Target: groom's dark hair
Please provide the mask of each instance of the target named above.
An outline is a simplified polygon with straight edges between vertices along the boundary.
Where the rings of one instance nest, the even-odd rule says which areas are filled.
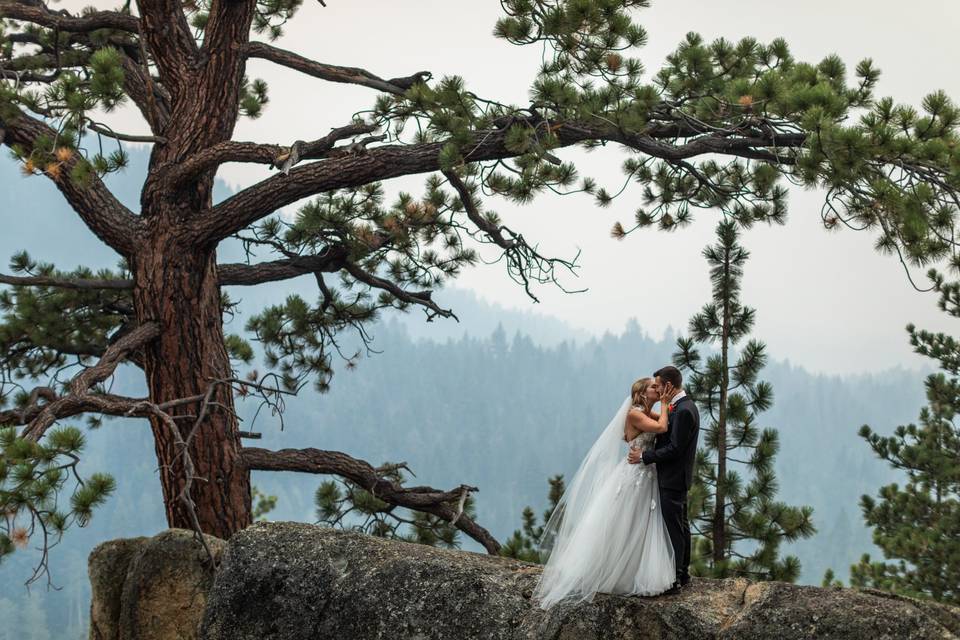
[[[654,377],[659,377],[662,381],[670,383],[676,388],[682,387],[682,375],[679,369],[673,366],[668,365],[658,370],[654,373]]]

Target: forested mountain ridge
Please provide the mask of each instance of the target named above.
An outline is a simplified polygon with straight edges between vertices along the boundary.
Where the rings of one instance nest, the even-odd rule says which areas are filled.
[[[540,510],[546,505],[547,477],[556,473],[572,474],[583,454],[628,391],[630,382],[671,359],[674,338],[652,339],[635,322],[619,334],[591,340],[572,330],[564,342],[562,323],[487,306],[464,293],[449,292],[462,324],[423,324],[420,314],[390,316],[371,329],[378,353],[362,358],[356,369],[338,371],[330,392],[322,396],[308,390],[288,402],[283,433],[276,420],[262,413],[253,428],[263,433],[262,446],[273,448],[306,446],[347,451],[371,461],[406,461],[423,483],[445,487],[463,482],[477,486],[477,519],[502,540],[519,524],[520,509],[529,504]],[[774,405],[762,424],[780,429],[782,448],[776,464],[782,500],[813,505],[818,535],[786,550],[799,556],[803,564],[802,582],[817,583],[828,565],[844,578],[847,566],[871,548],[869,532],[862,526],[857,499],[891,480],[891,473],[855,434],[864,422],[884,433],[914,418],[923,400],[923,374],[905,370],[843,378],[815,375],[775,359],[763,375],[774,386]],[[12,621],[0,633],[29,628],[35,639],[85,637],[88,600],[86,557],[93,545],[110,538],[154,533],[165,527],[149,427],[141,421],[109,421],[90,435],[82,470],[113,473],[119,490],[95,515],[89,527],[70,531],[63,544],[53,550],[52,573],[62,591],[46,591],[38,584],[28,600],[22,585],[33,557],[17,552],[4,563],[0,595],[0,619]],[[8,256],[42,234],[47,253],[35,256],[69,269],[79,263],[109,267],[109,253],[86,235],[69,233],[75,218],[65,216],[57,196],[46,183],[16,179],[8,169],[0,198],[3,210],[22,212],[9,223],[16,230],[0,239],[0,251]],[[313,492],[320,480],[316,477],[259,473],[254,484],[280,498],[272,518],[313,521]],[[237,318],[226,329],[239,333],[247,313],[261,308],[263,299],[242,298]],[[121,373],[113,388],[116,393],[139,395],[144,392]],[[255,406],[241,405],[249,429]],[[261,296],[282,297],[287,292],[277,287]],[[441,341],[425,339],[436,328]]]

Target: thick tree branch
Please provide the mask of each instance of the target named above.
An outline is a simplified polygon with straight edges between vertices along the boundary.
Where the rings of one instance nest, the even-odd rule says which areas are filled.
[[[243,50],[246,57],[264,59],[326,81],[359,85],[402,96],[407,89],[415,84],[429,80],[433,75],[424,70],[409,76],[385,80],[361,68],[338,66],[317,62],[294,53],[262,42],[248,42]]]
[[[89,290],[110,289],[121,290],[133,288],[133,280],[118,279],[112,280],[53,277],[47,276],[13,276],[0,274],[0,283],[15,286],[39,286],[81,290]]]
[[[333,246],[316,255],[298,256],[280,260],[252,264],[238,263],[226,263],[218,265],[218,281],[221,286],[249,286],[289,279],[303,275],[321,272],[335,272],[344,267],[347,255],[346,247]],[[132,290],[136,284],[130,279],[90,279],[44,276],[16,276],[0,274],[0,283],[18,287],[38,286],[80,290]]]
[[[148,69],[143,62],[139,61],[143,56],[138,54],[137,60],[126,54],[122,59],[122,63],[124,74],[124,90],[140,111],[154,133],[158,133],[164,130],[170,117],[171,97],[168,91],[151,77]]]
[[[123,54],[124,90],[141,111],[155,133],[162,130],[169,116],[170,97],[164,88],[147,75],[144,50],[138,38],[135,43],[132,35],[138,33],[139,21],[135,16],[122,13],[101,12],[80,18],[68,16],[63,12],[52,12],[40,3],[8,2],[0,1],[0,16],[9,11],[31,22],[71,34],[67,42],[81,45],[84,49],[72,49],[60,50],[50,47],[48,42],[29,32],[7,34],[7,40],[38,45],[44,54],[18,58],[0,70],[0,74],[25,82],[37,82],[48,83],[56,79],[64,68],[88,63],[90,54],[104,44],[103,33],[97,34],[95,42],[89,34],[95,26],[98,30],[106,22],[125,32],[111,35],[106,40]],[[17,65],[29,65],[33,73],[17,75]],[[38,68],[48,69],[50,73],[40,74]],[[36,62],[44,62],[39,68]],[[84,27],[80,31],[73,27]]]
[[[256,0],[212,0],[204,33],[204,38],[201,50],[204,56],[213,53],[221,56],[228,50],[232,56],[238,55],[234,52],[248,41],[252,19],[257,5]]]
[[[58,29],[63,32],[88,32],[100,29],[115,29],[136,33],[139,22],[135,16],[118,12],[108,11],[97,11],[80,17],[76,17],[59,12],[52,12],[40,3],[5,0],[0,0],[0,17],[28,22],[45,27]]]
[[[302,275],[321,272],[335,272],[342,268],[346,262],[347,250],[343,247],[331,247],[318,255],[300,256],[287,259],[254,264],[232,263],[217,265],[219,285],[227,286],[232,285],[247,286],[289,279]]]
[[[137,27],[142,42],[155,63],[164,86],[171,92],[173,105],[177,104],[179,94],[199,88],[190,86],[190,82],[194,79],[199,50],[179,0],[138,0],[137,5],[140,17]]]
[[[474,492],[476,488],[463,485],[450,491],[443,491],[427,487],[406,487],[386,478],[371,465],[341,452],[312,449],[286,449],[275,451],[260,448],[246,447],[242,450],[244,460],[250,470],[271,471],[289,471],[339,476],[350,480],[382,501],[402,507],[435,515],[447,521],[484,546],[488,553],[496,556],[501,544],[485,529],[455,507],[465,493]]]
[[[440,169],[439,155],[445,141],[411,145],[390,145],[373,148],[364,153],[323,160],[292,169],[289,174],[272,176],[232,196],[195,219],[195,231],[203,241],[219,240],[233,234],[282,207],[312,195],[406,175],[432,172]],[[745,136],[728,134],[701,135],[684,144],[676,145],[659,138],[675,138],[681,131],[675,126],[652,126],[643,133],[628,133],[610,126],[599,127],[586,124],[542,121],[539,125],[551,128],[561,147],[592,141],[617,143],[653,157],[669,160],[680,160],[707,154],[714,154],[760,159],[772,162],[786,163],[791,159],[768,150],[772,147],[787,149],[803,146],[805,134],[787,134],[773,138],[756,135]],[[516,156],[505,144],[507,127],[475,133],[463,160],[470,162],[503,159]]]
[[[119,202],[99,178],[91,176],[87,185],[71,177],[71,171],[80,158],[75,152],[70,158],[62,161],[58,173],[45,172],[47,176],[53,181],[74,210],[97,237],[109,246],[125,256],[135,251],[142,226],[137,217]],[[30,155],[38,138],[43,137],[56,141],[56,131],[41,121],[21,112],[14,121],[0,121],[0,142],[9,146],[19,144]]]
[[[172,189],[204,172],[227,162],[241,162],[267,164],[282,169],[286,174],[291,167],[301,160],[322,158],[331,150],[338,141],[375,130],[376,125],[360,124],[352,124],[334,129],[327,135],[309,142],[298,140],[289,147],[277,145],[235,141],[225,141],[203,150],[171,168],[167,176],[168,183]]]
[[[129,409],[137,403],[143,402],[143,398],[134,398],[109,394],[95,393],[76,397],[68,396],[59,399],[55,409],[56,413],[55,420],[68,418],[86,413],[93,413],[121,417],[129,416]],[[16,426],[26,424],[40,417],[49,405],[45,404],[33,404],[23,408],[0,411],[0,424]],[[136,417],[148,417],[147,413]]]

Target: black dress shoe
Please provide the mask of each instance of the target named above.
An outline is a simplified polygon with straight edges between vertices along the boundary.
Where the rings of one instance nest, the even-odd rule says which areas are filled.
[[[691,580],[690,576],[685,576],[679,580],[679,583],[681,587],[685,587],[690,584]]]
[[[664,591],[661,595],[671,595],[676,594],[681,592],[683,586],[678,582],[676,582],[671,585],[671,587]]]

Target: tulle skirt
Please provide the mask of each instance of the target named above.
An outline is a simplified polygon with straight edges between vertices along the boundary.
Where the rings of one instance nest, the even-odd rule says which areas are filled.
[[[575,522],[564,522],[533,596],[544,610],[563,600],[592,600],[596,592],[630,595],[656,595],[670,588],[676,579],[673,550],[660,509],[656,465],[630,464],[624,459],[603,482],[583,516]]]

